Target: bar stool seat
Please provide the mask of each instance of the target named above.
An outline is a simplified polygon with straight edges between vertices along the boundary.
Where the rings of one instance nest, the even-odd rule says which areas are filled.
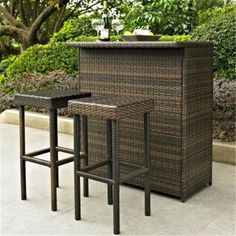
[[[149,135],[149,114],[154,108],[154,99],[136,97],[120,96],[101,96],[99,97],[90,97],[81,99],[70,100],[68,104],[69,112],[74,115],[74,146],[75,158],[74,162],[75,192],[75,220],[81,220],[80,177],[84,177],[106,183],[108,186],[108,204],[113,204],[113,230],[114,234],[120,234],[120,229],[119,188],[121,184],[133,178],[141,175],[145,175],[145,215],[150,216],[150,178]],[[96,163],[88,165],[82,168],[80,164],[81,155],[80,154],[80,115],[85,116],[89,116],[106,119],[106,160],[100,161]],[[128,163],[121,162],[119,154],[119,123],[121,119],[133,117],[144,113],[144,160],[143,165],[135,165]],[[89,172],[90,171],[103,166],[107,166],[107,178]],[[136,169],[122,177],[120,175],[120,165],[130,165]]]
[[[99,97],[93,96],[95,97],[90,97],[78,100],[69,101],[69,109],[72,114],[80,113],[87,116],[91,116],[98,117],[106,119],[113,119],[117,120],[132,117],[139,114],[143,114],[149,112],[153,109],[153,99],[146,99],[138,97],[120,96],[103,96]]]
[[[91,96],[91,93],[82,93],[77,91],[71,90],[40,90],[42,91],[28,92],[15,94],[14,99],[15,103],[19,106],[19,116],[20,138],[20,161],[21,183],[21,199],[26,201],[26,167],[25,162],[28,161],[37,164],[43,165],[49,167],[51,171],[51,207],[52,211],[57,211],[57,198],[56,189],[59,185],[58,174],[58,166],[74,161],[74,156],[69,157],[58,161],[58,152],[62,152],[70,154],[74,154],[73,149],[58,146],[57,114],[57,109],[60,108],[67,107],[69,99],[77,99],[85,97]],[[25,106],[44,108],[48,110],[49,114],[49,123],[50,143],[50,147],[40,150],[35,151],[30,153],[26,153],[25,148],[26,145],[25,140]],[[45,160],[40,158],[36,158],[36,156],[44,154],[50,152],[50,161]],[[82,158],[87,158],[88,154],[85,152],[81,153]],[[87,124],[85,119],[85,128]]]

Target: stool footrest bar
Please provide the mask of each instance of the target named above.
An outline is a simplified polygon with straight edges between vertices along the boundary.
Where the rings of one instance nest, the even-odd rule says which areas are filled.
[[[40,155],[50,152],[50,148],[47,148],[43,149],[32,152],[25,154],[25,156],[27,156],[31,157]]]
[[[27,161],[38,164],[43,165],[49,167],[51,167],[51,163],[49,161],[38,158],[34,158],[30,156],[24,156],[26,155],[22,156],[25,161]]]
[[[141,165],[139,165],[131,163],[121,161],[119,162],[120,164],[121,165],[129,167],[142,168],[144,167]]]
[[[84,177],[98,181],[103,182],[108,184],[112,184],[110,185],[114,184],[114,181],[111,179],[109,179],[104,177],[98,176],[93,174],[80,171],[76,171],[75,174],[79,176]]]
[[[97,163],[86,166],[82,168],[81,167],[81,171],[89,171],[105,165],[109,164],[109,160],[103,160],[105,161],[101,161]]]
[[[74,161],[74,156],[70,157],[60,160],[57,161],[57,166],[58,166],[69,163],[70,162]]]
[[[58,151],[70,154],[74,154],[74,150],[70,148],[62,147],[61,146],[57,146],[56,149]]]
[[[142,168],[140,169],[139,169],[135,171],[132,172],[132,173],[125,175],[127,176],[121,177],[121,178],[119,183],[121,184],[133,178],[146,173],[148,172],[148,168]]]

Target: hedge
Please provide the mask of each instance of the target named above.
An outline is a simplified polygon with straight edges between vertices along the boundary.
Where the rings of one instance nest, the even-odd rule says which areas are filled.
[[[199,26],[192,32],[191,37],[192,40],[208,41],[212,41],[214,45],[214,78],[224,78],[227,80],[235,80],[236,78],[236,17],[236,3],[231,5],[220,9],[222,10],[216,9],[218,14],[212,14],[212,17],[202,25]]]
[[[74,41],[77,38],[82,37],[86,38],[90,36],[94,36],[96,35],[96,31],[91,27],[91,17],[81,17],[77,18],[74,18],[64,23],[64,24],[61,30],[53,35],[53,36],[50,40],[51,43],[60,42]],[[86,41],[88,40],[86,39],[85,39]],[[82,36],[85,35],[87,36]]]
[[[8,78],[18,77],[22,77],[26,74],[36,73],[47,74],[48,72],[60,70],[64,71],[68,75],[75,76],[77,73],[77,51],[75,48],[71,48],[65,43],[56,42],[54,43],[50,43],[46,45],[35,45],[29,48],[13,60],[8,58],[0,63],[0,69],[4,70],[4,75]],[[91,37],[81,36],[77,38],[76,37],[76,41],[95,41],[97,37]],[[6,64],[8,66],[3,66]]]
[[[22,76],[26,73],[43,73],[41,74],[47,73],[51,71],[61,70],[65,71],[66,74],[71,75],[75,75],[75,70],[76,72],[77,66],[76,49],[73,48],[69,48],[66,44],[62,43],[55,43],[57,44],[39,45],[35,45],[29,48],[25,51],[20,54],[16,59],[6,70],[6,77],[12,78],[16,76]]]
[[[12,55],[8,57],[7,58],[2,60],[0,63],[0,83],[2,79],[4,79],[5,74],[6,76],[6,71],[9,66],[15,61],[16,57],[15,55]]]

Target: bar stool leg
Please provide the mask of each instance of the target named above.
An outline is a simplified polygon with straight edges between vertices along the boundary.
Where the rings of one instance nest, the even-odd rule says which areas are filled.
[[[85,158],[84,159],[84,166],[86,166],[88,165],[88,134],[87,136],[88,132],[87,116],[82,115],[84,116],[81,117],[82,123],[82,144],[81,151],[87,154],[87,157]],[[84,197],[88,197],[89,195],[89,183],[88,178],[84,178],[83,185]]]
[[[24,106],[20,106],[19,109],[19,119],[20,137],[20,167],[21,185],[21,198],[22,200],[26,200],[27,199],[26,188],[26,164],[24,158],[23,160],[23,155],[25,155],[25,113]]]
[[[111,120],[107,119],[109,120],[106,120],[106,146],[107,144],[106,151],[106,155],[109,162],[107,169],[107,177],[110,179],[112,179],[112,127]],[[107,187],[108,201],[108,205],[112,205],[113,204],[112,189],[112,185],[108,184]]]
[[[120,198],[119,194],[120,190],[119,181],[120,176],[119,157],[119,122],[116,120],[112,120],[113,132],[113,136],[112,141],[113,139],[112,146],[112,157],[113,163],[112,167],[113,171],[113,179],[115,183],[114,182],[113,191],[113,228],[114,234],[119,234],[120,232],[120,202],[119,198]]]
[[[58,158],[57,153],[56,147],[57,145],[57,111],[54,109],[50,109],[49,112],[49,116],[50,136],[50,155],[51,169],[50,167],[51,173],[51,207],[52,211],[56,211],[57,209],[57,192],[56,188],[58,183],[58,178],[57,173],[58,175],[57,158]]]
[[[144,186],[145,192],[145,214],[146,216],[150,216],[151,215],[150,204],[150,146],[149,142],[150,136],[149,138],[150,122],[150,117],[149,113],[145,113],[144,116],[144,159],[145,167],[148,168],[148,172],[145,175],[145,182]]]
[[[55,109],[53,109],[53,113],[56,113],[52,115],[50,122],[52,122],[52,123],[54,127],[50,130],[50,134],[51,132],[54,140],[53,141],[53,142],[55,146],[52,147],[53,148],[56,150],[52,151],[55,153],[53,154],[55,157],[54,159],[57,163],[58,159],[58,152],[55,147],[59,146],[58,145],[58,125],[57,114],[57,110]],[[56,163],[56,171],[55,169],[56,177],[56,187],[59,187],[59,178],[58,167]],[[50,148],[51,149],[51,145]]]
[[[80,187],[80,176],[78,176],[75,172],[80,170],[80,116],[78,115],[74,115],[74,191],[75,209],[75,220],[80,220],[81,218],[81,206]]]

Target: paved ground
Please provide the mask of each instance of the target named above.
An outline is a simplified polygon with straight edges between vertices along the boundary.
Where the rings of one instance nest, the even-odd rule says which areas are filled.
[[[59,210],[51,213],[50,208],[49,170],[45,167],[36,165],[31,163],[27,164],[27,173],[28,201],[20,201],[19,176],[18,145],[18,126],[1,124],[0,129],[1,183],[1,235],[70,235],[74,234],[81,235],[112,235],[112,207],[106,204],[106,185],[91,181],[90,190],[91,198],[82,198],[82,221],[74,221],[73,202],[73,165],[70,164],[60,167],[60,187],[58,190],[58,206]],[[152,195],[152,217],[145,217],[143,213],[143,192],[138,189],[122,186],[121,191],[121,233],[124,235],[235,235],[235,179],[236,173],[235,166],[214,163],[214,168],[213,185],[208,187],[196,194],[185,203],[182,203],[178,200],[154,193]],[[27,141],[29,141],[30,145],[27,151],[32,151],[39,148],[48,146],[48,132],[31,128],[27,128]],[[72,136],[68,135],[60,135],[60,142],[72,148]]]

